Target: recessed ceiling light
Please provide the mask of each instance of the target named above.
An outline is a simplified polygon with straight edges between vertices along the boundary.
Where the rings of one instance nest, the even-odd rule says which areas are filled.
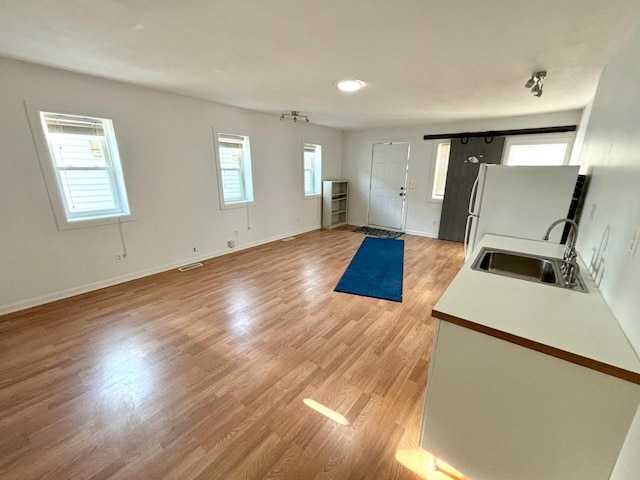
[[[343,80],[337,82],[335,84],[338,89],[344,92],[354,92],[361,89],[366,85],[364,81],[358,80]]]

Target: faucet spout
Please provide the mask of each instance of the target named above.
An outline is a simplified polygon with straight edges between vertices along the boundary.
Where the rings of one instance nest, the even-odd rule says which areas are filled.
[[[552,230],[559,224],[565,223],[571,225],[571,234],[570,238],[568,242],[568,246],[574,247],[577,241],[578,233],[578,226],[576,222],[570,219],[566,218],[561,218],[551,223],[542,238],[543,240],[547,241]]]

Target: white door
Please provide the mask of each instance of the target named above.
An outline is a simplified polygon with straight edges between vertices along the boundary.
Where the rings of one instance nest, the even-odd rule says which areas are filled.
[[[410,144],[406,142],[388,142],[373,144],[371,177],[369,203],[369,214],[368,221],[369,225],[399,230],[403,229],[403,224],[406,196],[406,183]]]

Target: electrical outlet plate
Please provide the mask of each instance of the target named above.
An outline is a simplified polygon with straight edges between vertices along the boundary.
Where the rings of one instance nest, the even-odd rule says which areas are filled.
[[[121,253],[117,253],[115,254],[114,255],[114,259],[116,263],[119,263],[123,261],[124,259],[124,255]]]

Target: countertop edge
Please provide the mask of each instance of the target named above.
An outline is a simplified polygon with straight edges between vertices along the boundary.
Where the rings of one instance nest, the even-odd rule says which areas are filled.
[[[553,347],[522,337],[512,334],[465,319],[433,309],[431,315],[435,318],[455,324],[514,344],[540,352],[578,365],[640,385],[640,373],[634,372],[557,348]]]

